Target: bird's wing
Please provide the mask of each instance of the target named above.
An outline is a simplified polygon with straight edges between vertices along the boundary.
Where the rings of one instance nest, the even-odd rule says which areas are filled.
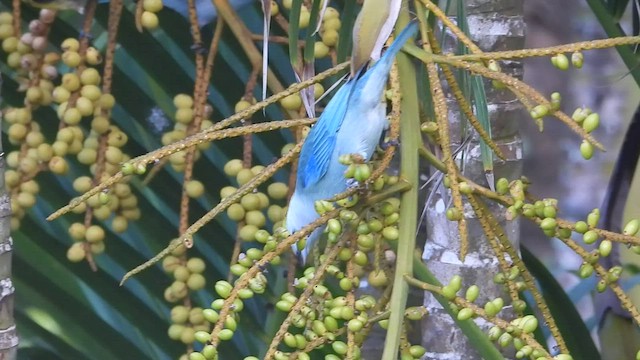
[[[304,188],[318,182],[326,173],[330,163],[332,155],[336,145],[336,139],[337,133],[341,126],[348,108],[353,89],[356,82],[352,79],[343,85],[327,105],[316,124],[311,130],[306,139],[300,155],[298,174],[297,178],[298,186]]]

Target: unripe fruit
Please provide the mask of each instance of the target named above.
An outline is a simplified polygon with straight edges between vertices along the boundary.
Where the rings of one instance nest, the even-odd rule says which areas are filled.
[[[225,174],[232,177],[236,177],[238,174],[243,168],[242,160],[238,159],[232,159],[225,164],[224,169],[223,169]]]
[[[243,206],[237,203],[233,203],[235,204],[231,204],[227,210],[227,214],[231,220],[238,222],[239,221],[243,220],[245,215],[245,211]]]
[[[479,288],[477,285],[473,285],[467,289],[465,297],[467,301],[472,302],[474,302],[477,298],[479,294]]]
[[[159,20],[156,14],[152,12],[148,11],[143,11],[142,15],[141,16],[141,21],[142,26],[148,30],[152,30],[158,27],[159,25]]]
[[[247,241],[247,242],[256,240],[255,239],[255,235],[258,230],[260,230],[254,225],[250,225],[248,224],[239,229],[239,236],[243,241]]]
[[[590,142],[584,139],[580,145],[580,155],[586,160],[592,159],[593,155],[594,149]]]
[[[186,283],[190,290],[196,291],[200,290],[204,288],[206,284],[206,280],[204,276],[202,274],[194,273],[189,276]]]
[[[191,198],[198,198],[202,196],[204,194],[205,190],[204,185],[199,181],[195,180],[191,180],[185,184],[185,188],[187,195]]]
[[[536,119],[540,119],[544,117],[548,114],[550,109],[545,105],[540,104],[536,106],[531,110],[530,114],[532,118]]]
[[[374,287],[382,287],[387,285],[389,281],[387,280],[389,280],[384,271],[380,269],[378,269],[370,272],[368,276],[368,282]]]
[[[464,308],[460,310],[457,315],[457,319],[461,321],[467,320],[474,316],[474,313],[472,309],[468,308]]]
[[[72,262],[79,262],[83,260],[85,258],[86,254],[83,243],[75,243],[71,245],[71,246],[67,251],[67,259]]]
[[[329,47],[323,42],[319,41],[314,43],[314,57],[318,59],[328,56],[330,50]]]
[[[592,132],[594,130],[599,126],[600,118],[598,113],[590,113],[584,120],[582,124],[583,129],[588,133]]]
[[[287,110],[295,111],[299,109],[302,105],[302,100],[299,94],[292,94],[280,100],[280,102],[281,106]]]
[[[584,58],[583,54],[580,52],[573,52],[571,56],[571,61],[573,66],[578,69],[582,68],[583,64]]]
[[[583,240],[585,243],[586,244],[592,244],[596,242],[598,238],[598,234],[594,230],[590,230],[586,232],[585,232],[583,236]]]
[[[638,219],[631,219],[625,226],[623,232],[624,235],[633,236],[635,236],[638,232],[640,228],[640,220]]]
[[[601,256],[605,256],[603,257],[609,256],[612,250],[612,242],[609,240],[605,240],[602,240],[600,244],[598,249]]]
[[[569,60],[566,55],[561,53],[556,55],[551,58],[551,61],[554,66],[560,70],[567,70],[569,67]]]
[[[262,212],[258,210],[251,210],[253,211],[248,211],[245,216],[245,220],[248,225],[253,225],[257,227],[258,228],[265,226],[266,222],[266,218]]]
[[[144,0],[143,3],[143,10],[155,13],[159,12],[163,8],[163,4],[161,0]]]
[[[268,195],[275,200],[281,200],[287,197],[288,187],[285,183],[275,182],[277,183],[273,183],[268,186],[267,191]]]
[[[553,218],[546,218],[542,220],[540,224],[540,228],[544,230],[551,230],[555,229],[557,225],[557,221]]]
[[[322,41],[326,46],[330,47],[334,47],[337,45],[339,38],[339,32],[333,29],[330,29],[325,31],[321,34]]]

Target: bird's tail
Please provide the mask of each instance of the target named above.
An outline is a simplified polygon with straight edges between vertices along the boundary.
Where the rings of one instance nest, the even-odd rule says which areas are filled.
[[[400,33],[386,51],[380,59],[375,65],[377,67],[381,66],[385,68],[384,73],[388,73],[389,72],[394,59],[397,54],[402,48],[408,40],[416,34],[418,27],[417,21],[411,21]]]
[[[387,81],[391,66],[395,57],[405,44],[417,31],[417,22],[413,21],[408,24],[396,38],[383,55],[372,67],[365,71],[361,79],[358,80],[357,101],[362,102],[370,102],[372,105],[380,102],[381,93]]]

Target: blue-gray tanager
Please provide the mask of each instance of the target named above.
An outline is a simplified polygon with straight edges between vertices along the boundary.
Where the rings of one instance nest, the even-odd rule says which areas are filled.
[[[383,100],[383,91],[395,56],[407,41],[418,30],[415,22],[409,24],[398,36],[381,58],[367,70],[365,66],[361,69],[341,87],[327,105],[317,122],[307,136],[300,153],[297,174],[297,183],[287,211],[286,224],[287,230],[292,234],[319,218],[314,205],[316,201],[329,199],[347,189],[347,180],[344,175],[346,167],[337,160],[342,155],[357,154],[367,161],[371,158],[384,130],[388,124],[386,118],[386,104]],[[303,264],[322,233],[322,228],[317,228],[308,238],[305,247],[298,252]],[[293,249],[297,252],[299,248],[294,244]]]

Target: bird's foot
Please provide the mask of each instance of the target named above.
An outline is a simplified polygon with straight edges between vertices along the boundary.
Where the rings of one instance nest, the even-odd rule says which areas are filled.
[[[356,153],[354,153],[349,155],[352,164],[362,164],[366,162],[366,160],[364,156],[360,154]]]
[[[356,180],[352,178],[348,178],[350,179],[346,179],[346,184],[348,189],[355,188],[359,187],[360,183]]]
[[[195,43],[190,47],[196,54],[201,55],[205,55],[207,51],[203,44],[204,43],[199,42],[197,43]]]
[[[396,147],[399,145],[399,141],[396,139],[389,139],[391,140],[383,141],[380,143],[380,147],[382,150],[386,150],[391,147]]]
[[[81,30],[78,35],[78,38],[81,39],[87,39],[90,43],[92,39],[93,41],[93,36],[92,34]]]

